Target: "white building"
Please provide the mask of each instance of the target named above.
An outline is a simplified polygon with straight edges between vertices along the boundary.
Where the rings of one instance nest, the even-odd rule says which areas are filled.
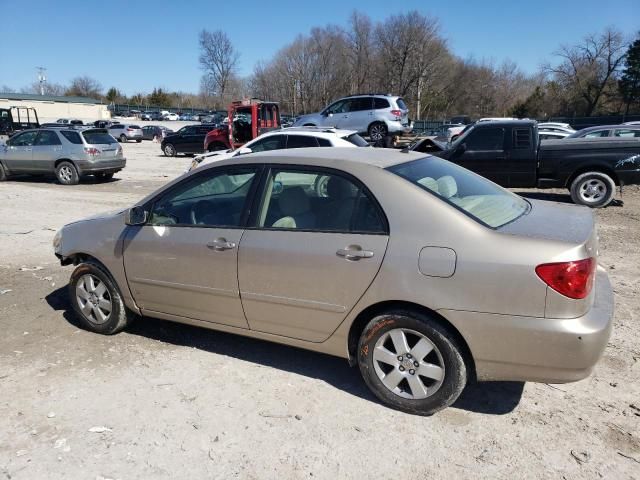
[[[60,118],[68,118],[79,119],[85,122],[94,121],[100,119],[110,119],[110,114],[107,105],[98,100],[86,97],[54,96],[33,94],[11,93],[0,93],[0,108],[8,108],[12,106],[21,107],[34,107],[37,113],[40,123],[53,122]]]

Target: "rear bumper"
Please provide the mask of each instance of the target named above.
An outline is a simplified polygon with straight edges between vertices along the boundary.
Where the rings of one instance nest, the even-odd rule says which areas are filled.
[[[572,319],[537,318],[444,310],[440,311],[460,332],[467,342],[474,358],[478,380],[532,381],[554,383],[565,383],[579,380],[588,376],[602,355],[611,334],[614,306],[612,288],[605,270],[598,266],[594,304],[585,315]]]
[[[388,133],[395,133],[408,134],[413,131],[413,127],[411,123],[403,125],[400,121],[391,121],[387,120],[385,122],[387,126]]]
[[[92,162],[86,161],[82,161],[76,162],[80,174],[105,173],[116,172],[123,169],[126,165],[126,158],[121,158],[123,159],[108,160]]]

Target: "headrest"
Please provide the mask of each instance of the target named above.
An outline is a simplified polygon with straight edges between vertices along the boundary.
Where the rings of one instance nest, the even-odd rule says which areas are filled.
[[[328,181],[327,186],[327,193],[329,198],[333,200],[340,200],[352,197],[354,192],[352,183],[338,176],[331,176]]]
[[[457,184],[455,180],[452,176],[449,175],[441,177],[437,180],[438,188],[438,193],[443,197],[447,199],[451,198],[457,194]]]
[[[279,204],[282,214],[286,216],[292,216],[301,214],[309,211],[310,207],[309,199],[302,187],[298,186],[284,189],[279,197]]]
[[[436,192],[434,193],[438,193],[438,183],[434,178],[430,177],[426,177],[419,180],[417,182],[430,190]]]

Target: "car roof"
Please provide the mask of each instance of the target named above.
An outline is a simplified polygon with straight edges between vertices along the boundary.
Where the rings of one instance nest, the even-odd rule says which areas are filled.
[[[258,163],[287,163],[298,164],[308,162],[312,164],[329,164],[333,165],[337,162],[341,162],[383,168],[431,156],[426,154],[413,151],[381,148],[317,147],[311,147],[287,150],[276,150],[261,152],[257,152],[241,156],[234,157],[210,164],[204,167],[227,164]]]
[[[339,129],[331,127],[302,127],[288,127],[277,130],[272,130],[260,136],[268,136],[278,134],[285,134],[292,133],[320,137],[333,137],[338,136],[341,138],[358,133],[354,130]]]
[[[590,131],[594,130],[607,129],[619,128],[626,129],[639,129],[640,125],[631,125],[620,124],[616,125],[604,125],[588,127],[578,131],[581,132]]]

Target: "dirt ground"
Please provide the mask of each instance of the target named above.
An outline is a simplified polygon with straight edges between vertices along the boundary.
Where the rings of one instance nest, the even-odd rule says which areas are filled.
[[[592,376],[578,383],[559,385],[499,382],[470,385],[456,405],[427,419],[394,411],[378,403],[363,385],[358,372],[341,359],[241,337],[149,319],[141,319],[123,333],[109,338],[80,330],[70,313],[65,289],[72,267],[60,267],[52,253],[51,238],[63,224],[98,212],[126,206],[183,172],[191,159],[162,157],[157,143],[124,144],[128,165],[113,182],[64,187],[47,180],[21,179],[0,183],[0,478],[12,479],[317,478],[599,478],[622,479],[640,478],[640,208],[640,188],[625,188],[623,205],[596,211],[601,240],[600,263],[609,270],[616,297],[615,328],[603,358]],[[564,191],[544,192],[543,198],[568,202]]]

